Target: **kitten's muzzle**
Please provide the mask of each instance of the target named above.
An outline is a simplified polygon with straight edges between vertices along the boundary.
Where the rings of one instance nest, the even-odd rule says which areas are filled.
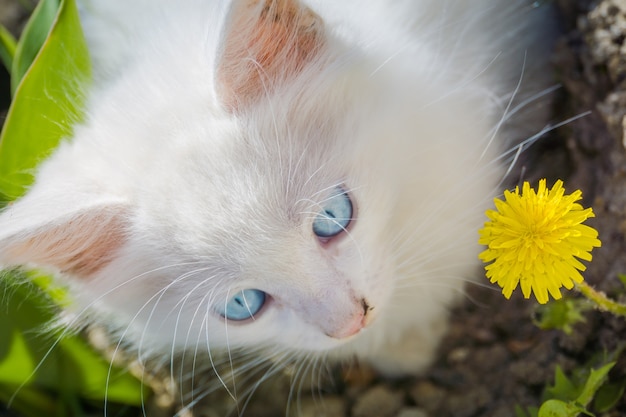
[[[370,323],[372,318],[371,314],[368,313],[374,308],[370,306],[365,298],[361,298],[356,304],[357,308],[354,314],[344,320],[332,320],[332,324],[334,324],[336,328],[325,332],[326,335],[335,339],[344,339],[352,336],[358,333]]]

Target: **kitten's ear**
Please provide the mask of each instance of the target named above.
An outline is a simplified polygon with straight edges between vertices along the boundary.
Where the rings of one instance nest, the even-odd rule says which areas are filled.
[[[100,199],[79,207],[80,197],[59,202],[58,196],[42,196],[36,195],[28,195],[5,209],[0,216],[0,263],[3,267],[25,265],[35,266],[62,272],[78,278],[87,279],[111,261],[116,251],[125,241],[128,234],[128,207],[119,201]]]
[[[218,58],[217,77],[217,89],[223,104],[231,110],[237,111],[252,103],[277,86],[299,74],[320,52],[325,42],[321,18],[297,0],[234,0],[223,36],[221,54]]]

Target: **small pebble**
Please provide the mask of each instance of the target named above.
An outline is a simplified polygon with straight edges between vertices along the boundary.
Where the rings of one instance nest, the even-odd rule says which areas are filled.
[[[470,350],[466,348],[457,348],[451,351],[448,356],[448,362],[452,364],[455,364],[462,363],[467,359],[470,354]]]
[[[443,400],[445,396],[445,391],[428,381],[419,381],[410,392],[410,396],[417,405],[432,413],[432,412],[436,411]]]
[[[394,417],[398,411],[402,408],[403,404],[402,393],[396,392],[384,386],[375,386],[364,393],[356,402],[352,408],[352,417]]]
[[[453,395],[446,399],[449,410],[450,413],[456,417],[468,417],[478,415],[480,415],[480,410],[492,401],[492,396],[490,391],[484,387],[477,387],[466,393]]]
[[[301,399],[295,408],[295,412],[290,414],[300,417],[345,417],[346,405],[345,399],[339,396],[330,396],[326,396],[313,398],[309,397]]]
[[[395,416],[398,417],[428,417],[428,415],[422,410],[418,408],[414,407],[408,407],[401,409],[399,413]]]

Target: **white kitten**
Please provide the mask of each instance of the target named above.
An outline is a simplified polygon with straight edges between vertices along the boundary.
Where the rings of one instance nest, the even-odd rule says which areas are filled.
[[[0,261],[5,267],[22,265],[46,268],[71,286],[75,300],[70,319],[98,321],[148,355],[167,355],[187,349],[258,349],[260,355],[319,352],[337,358],[358,357],[393,375],[416,372],[428,364],[445,329],[447,309],[477,272],[477,230],[507,165],[501,156],[520,126],[528,127],[528,112],[519,120],[513,107],[539,91],[540,82],[525,74],[538,60],[532,49],[545,33],[537,28],[547,14],[527,1],[497,0],[343,1],[323,0],[214,0],[84,0],[84,27],[93,54],[96,82],[89,94],[86,121],[40,166],[34,187],[0,216]]]

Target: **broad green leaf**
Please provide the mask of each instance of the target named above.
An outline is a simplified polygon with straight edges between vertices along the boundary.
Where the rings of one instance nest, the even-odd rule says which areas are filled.
[[[12,35],[4,26],[0,26],[0,59],[9,72],[11,70],[12,66],[16,48],[16,40]]]
[[[19,413],[19,415],[31,417],[39,417],[43,416],[50,417],[62,415],[60,412],[60,406],[59,402],[55,400],[54,396],[42,390],[33,389],[29,387],[25,387],[19,392],[19,396],[13,397],[17,387],[13,386],[4,386],[0,385],[0,403],[8,404],[11,400],[10,410]]]
[[[592,401],[595,395],[598,390],[607,380],[608,374],[615,364],[615,362],[611,362],[598,369],[592,369],[588,378],[583,388],[581,393],[575,401],[586,406]]]
[[[515,417],[538,417],[538,410],[540,410],[536,407],[526,407],[526,409],[525,409],[519,405],[516,405],[514,409],[515,413]]]
[[[546,388],[546,393],[550,398],[565,401],[571,401],[575,399],[580,395],[581,387],[576,386],[565,374],[560,366],[557,364],[555,371],[555,380],[554,385]]]
[[[585,409],[575,404],[566,402],[560,400],[552,399],[554,400],[549,400],[542,404],[540,408],[538,413],[538,417],[576,417],[580,414],[583,413],[587,415],[593,415],[588,413]]]
[[[546,388],[546,393],[552,397],[552,398],[544,402],[539,410],[539,417],[575,417],[580,414],[594,416],[587,409],[588,406],[595,397],[602,392],[602,388],[607,380],[608,374],[616,362],[610,362],[597,369],[591,369],[584,381],[578,385],[568,378],[562,371],[558,364],[555,373],[555,381],[554,386]],[[623,384],[603,393],[599,399],[601,404],[606,408],[610,408],[615,401],[620,398],[623,393]]]
[[[63,138],[71,136],[73,124],[81,120],[84,101],[84,89],[88,84],[91,76],[90,61],[74,0],[63,0],[59,5],[48,36],[43,42],[41,48],[26,71],[17,88],[0,139],[0,194],[12,199],[19,197],[33,180],[33,171],[37,164],[53,150]],[[39,37],[43,30],[35,26],[35,21],[44,26],[48,21],[57,0],[45,0],[37,7],[37,14],[29,24],[26,38],[33,38],[33,41],[19,40],[14,63],[14,76],[19,77],[28,61],[27,57],[32,54],[31,47]]]
[[[609,412],[617,403],[617,402],[623,398],[626,386],[626,379],[618,382],[604,384],[598,391],[594,399],[594,409],[601,413]]]
[[[535,310],[535,315],[534,319],[535,325],[544,330],[555,329],[559,329],[567,334],[571,334],[573,330],[573,326],[578,323],[586,321],[583,315],[585,310],[591,309],[589,305],[579,300],[566,299],[552,301],[544,305],[538,305]]]
[[[102,401],[106,395],[109,401],[135,405],[140,405],[143,397],[147,397],[147,391],[138,380],[122,370],[112,368],[78,336],[54,334],[42,335],[43,328],[54,319],[55,305],[51,299],[26,283],[18,283],[25,279],[16,276],[0,279],[0,294],[4,294],[3,305],[6,314],[0,315],[0,338],[3,342],[0,346],[0,385],[6,391],[8,386],[19,398],[22,385],[54,392],[67,398],[82,398]]]

